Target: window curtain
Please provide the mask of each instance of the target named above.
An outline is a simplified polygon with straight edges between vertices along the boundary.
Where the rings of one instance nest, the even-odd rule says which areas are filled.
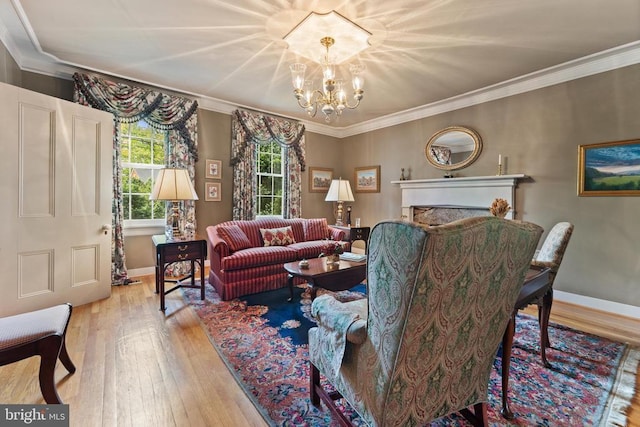
[[[235,110],[232,116],[232,129],[231,166],[233,166],[233,220],[253,220],[257,214],[256,198],[257,194],[256,157],[257,145],[276,142],[283,147],[284,177],[283,217],[288,218],[299,218],[301,213],[302,173],[306,169],[305,158],[305,127],[301,123],[254,112]]]
[[[165,94],[157,91],[115,82],[93,75],[75,73],[73,77],[74,83],[74,102],[109,112],[114,115],[113,160],[112,247],[112,284],[116,285],[129,283],[124,246],[123,229],[123,217],[121,149],[118,134],[121,123],[133,123],[143,120],[155,129],[167,132],[167,139],[165,160],[166,166],[184,168],[188,169],[193,183],[195,175],[195,164],[197,157],[197,101]],[[195,225],[195,201],[184,201],[181,215],[189,220]],[[180,274],[186,267],[181,264],[176,264],[171,274]],[[167,204],[168,212],[171,207]]]

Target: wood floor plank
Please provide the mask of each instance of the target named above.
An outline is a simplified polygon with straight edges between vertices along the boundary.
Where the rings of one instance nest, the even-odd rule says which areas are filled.
[[[63,401],[70,404],[71,426],[187,427],[192,426],[253,426],[260,427],[268,425],[237,383],[212,345],[196,314],[183,300],[178,291],[168,295],[166,314],[159,311],[159,298],[154,292],[154,276],[143,276],[139,284],[114,287],[110,298],[74,308],[67,335],[68,351],[78,371],[70,376],[59,362],[56,371],[59,393]],[[554,301],[551,320],[581,330],[640,345],[640,322]],[[0,368],[0,403],[44,403],[38,384],[39,359],[35,357]],[[640,397],[636,391],[629,413],[628,426],[640,426]],[[535,306],[525,309],[531,314],[538,314]]]

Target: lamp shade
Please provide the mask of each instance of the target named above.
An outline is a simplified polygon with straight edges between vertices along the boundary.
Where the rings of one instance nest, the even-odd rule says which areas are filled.
[[[347,202],[351,202],[355,200],[352,192],[350,184],[348,180],[336,179],[338,180],[333,179],[331,184],[326,196],[325,201]]]
[[[180,200],[198,200],[198,197],[193,186],[187,169],[170,168],[166,168],[159,171],[150,199],[153,200],[179,201]]]

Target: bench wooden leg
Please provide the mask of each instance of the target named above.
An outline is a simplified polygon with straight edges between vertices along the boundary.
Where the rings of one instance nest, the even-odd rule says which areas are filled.
[[[63,338],[59,336],[51,336],[42,339],[38,345],[41,359],[39,373],[39,378],[40,388],[46,404],[58,404],[62,403],[57,391],[55,383],[55,367],[61,348]]]

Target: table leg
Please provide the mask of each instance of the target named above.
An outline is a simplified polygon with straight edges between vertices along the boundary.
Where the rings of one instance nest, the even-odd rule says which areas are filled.
[[[160,269],[161,273],[159,280],[159,284],[160,304],[160,311],[164,312],[166,308],[165,305],[165,282],[164,278],[165,272],[165,268],[163,265]]]
[[[200,261],[201,289],[201,300],[205,300],[205,287],[204,262],[204,258],[200,260]]]
[[[502,379],[502,405],[501,414],[505,419],[510,420],[514,418],[514,416],[509,407],[508,400],[509,377],[511,356],[514,333],[515,333],[515,311],[511,317],[503,336],[502,349],[502,373],[501,371]]]
[[[288,284],[290,296],[287,301],[290,302],[293,300],[293,284],[294,276],[291,274],[289,274],[288,277]]]

